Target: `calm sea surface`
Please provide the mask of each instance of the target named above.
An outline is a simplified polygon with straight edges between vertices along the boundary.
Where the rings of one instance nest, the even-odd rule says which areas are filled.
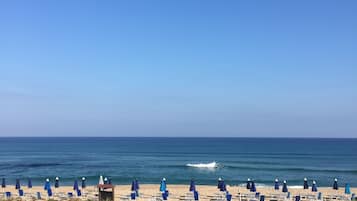
[[[93,184],[97,182],[99,174],[110,177],[115,184],[129,184],[133,178],[138,178],[141,183],[158,183],[162,177],[166,177],[169,184],[188,184],[190,179],[194,178],[198,184],[215,184],[218,177],[224,178],[228,184],[237,185],[245,182],[248,177],[255,180],[257,184],[273,185],[273,181],[276,177],[282,180],[287,180],[289,185],[301,185],[304,176],[311,180],[316,180],[319,186],[331,186],[334,176],[339,179],[340,184],[349,183],[353,186],[357,186],[357,139],[319,139],[249,138],[0,138],[0,177],[5,177],[8,183],[14,183],[16,178],[20,178],[24,185],[30,176],[35,184],[43,184],[44,179],[48,176],[52,179],[58,175],[61,179],[62,184],[73,184],[73,180],[83,176],[87,177],[89,183]],[[198,168],[185,166],[189,163],[209,163],[215,161],[219,164],[217,168]]]

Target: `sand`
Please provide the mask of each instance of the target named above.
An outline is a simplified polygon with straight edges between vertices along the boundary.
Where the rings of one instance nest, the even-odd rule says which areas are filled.
[[[152,201],[154,197],[160,197],[159,184],[141,184],[139,192],[140,196],[138,200]],[[168,200],[176,201],[186,199],[185,195],[189,195],[189,185],[172,185],[168,184],[167,187],[169,191],[169,196]],[[199,199],[205,201],[209,201],[214,196],[220,194],[220,193],[216,186],[201,185],[197,185],[196,189],[199,193]],[[115,200],[128,200],[130,197],[131,190],[131,185],[115,185]],[[26,187],[21,188],[24,190],[26,196],[21,199],[24,200],[33,200],[29,197],[35,196],[36,192],[40,192],[43,199],[48,200],[47,193],[43,188],[43,186],[34,186],[31,190]],[[54,197],[52,198],[55,200],[64,200],[68,192],[73,192],[73,186],[65,186],[57,189],[53,188]],[[251,192],[243,187],[233,186],[227,186],[227,189],[232,196],[232,201],[236,200],[239,201],[238,193],[245,194]],[[338,191],[334,190],[330,187],[319,187],[318,190],[320,192],[325,196],[338,194],[339,195],[344,195],[344,188],[340,188]],[[84,191],[85,196],[80,199],[84,200],[93,199],[97,200],[95,196],[97,193],[97,188],[94,186],[88,186]],[[311,192],[311,189],[307,190],[300,188],[288,188],[292,198],[296,195],[313,194],[318,194]],[[284,194],[280,191],[276,191],[271,187],[261,187],[257,186],[257,192],[259,192],[263,195],[276,194]],[[6,188],[0,190],[9,191],[12,193],[12,197],[18,197],[18,192],[14,186],[7,186]],[[351,188],[351,193],[357,193],[357,188]],[[351,195],[347,195],[347,197],[351,198]]]

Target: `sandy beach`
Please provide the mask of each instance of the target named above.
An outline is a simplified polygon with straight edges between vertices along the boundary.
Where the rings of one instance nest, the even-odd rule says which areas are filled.
[[[85,200],[99,200],[96,196],[97,192],[96,186],[89,186],[85,189],[82,197],[74,196],[72,199],[67,198],[67,193],[72,191],[75,196],[75,194],[72,186],[63,186],[57,189],[53,188],[54,195],[50,200],[78,200],[76,199]],[[161,198],[161,195],[158,184],[142,184],[140,187],[138,200],[158,200],[155,198]],[[190,194],[188,185],[168,185],[169,194],[168,200],[178,201],[179,200],[189,200],[189,196]],[[211,200],[222,194],[217,188],[216,186],[201,185],[197,185],[196,189],[199,193],[199,200],[203,200],[206,201]],[[43,186],[34,186],[31,190],[26,187],[22,187],[26,195],[21,200],[38,200],[31,197],[35,197],[37,192],[40,192],[43,200],[48,200],[47,193],[43,188]],[[129,185],[115,185],[115,200],[130,200],[131,186]],[[232,196],[232,200],[240,200],[239,194],[253,194],[244,187],[239,186],[227,186],[227,189]],[[329,195],[340,195],[345,196],[350,199],[351,195],[344,195],[344,188],[339,188],[339,190],[334,190],[330,187],[319,187],[317,191],[322,193],[323,197]],[[289,188],[289,192],[291,193],[291,201],[295,195],[317,195],[317,193],[311,192],[311,189],[305,190],[301,188]],[[274,187],[259,187],[258,185],[257,190],[261,195],[282,194],[281,190],[277,191],[272,188]],[[18,192],[14,186],[8,186],[2,190],[12,192],[12,198],[16,198],[16,200],[20,200],[18,196]],[[351,188],[351,193],[357,193],[357,188]]]

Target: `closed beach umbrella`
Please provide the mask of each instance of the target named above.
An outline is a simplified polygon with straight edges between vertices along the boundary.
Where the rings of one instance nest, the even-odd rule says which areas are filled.
[[[112,184],[112,179],[110,177],[108,180],[108,184]]]
[[[345,186],[345,194],[351,194],[350,189],[350,184],[346,183]]]
[[[135,179],[135,187],[137,191],[138,191],[140,187],[139,188],[139,183],[137,179]]]
[[[191,180],[190,184],[189,191],[196,191],[195,183],[194,180]]]
[[[55,188],[59,188],[59,177],[56,177],[55,180],[55,186],[54,184]]]
[[[338,190],[338,187],[337,178],[334,179],[333,188],[334,190]]]
[[[104,184],[108,184],[108,178],[106,176],[104,179]]]
[[[2,182],[1,186],[2,188],[6,188],[6,182],[5,178],[2,178]]]
[[[274,188],[275,190],[279,190],[279,183],[277,177],[275,180]]]
[[[49,178],[47,178],[44,186],[44,190],[50,191],[48,190],[51,189],[50,182]]]
[[[251,182],[249,177],[247,180],[246,188],[249,189],[251,188]]]
[[[317,188],[316,181],[313,181],[312,188],[312,192],[317,192]]]
[[[47,190],[51,188],[50,185],[50,181],[48,177],[45,182],[44,189]]]
[[[304,178],[304,182],[303,187],[304,189],[308,189],[309,187],[308,188],[308,183],[307,178]]]
[[[218,178],[218,181],[217,188],[220,189],[222,188],[222,178]]]
[[[288,192],[287,183],[284,179],[283,184],[282,192]]]
[[[84,177],[82,177],[82,184],[81,182],[82,189],[86,188],[86,178]]]
[[[103,177],[104,176],[100,175],[98,184],[101,185],[105,184],[104,183]]]
[[[165,192],[166,190],[166,178],[163,178],[160,184],[160,190],[161,192]]]
[[[254,181],[251,181],[250,192],[256,192],[256,187]]]
[[[226,191],[226,185],[223,179],[222,181],[222,185],[220,191]]]
[[[75,190],[75,191],[79,190],[79,188],[78,181],[76,180],[74,181],[73,190]]]
[[[32,188],[32,181],[30,177],[28,180],[28,185],[27,186],[28,188]]]
[[[136,187],[135,180],[133,180],[131,186],[131,191],[136,191]]]
[[[15,189],[20,189],[21,188],[20,184],[20,180],[18,179],[16,179]]]

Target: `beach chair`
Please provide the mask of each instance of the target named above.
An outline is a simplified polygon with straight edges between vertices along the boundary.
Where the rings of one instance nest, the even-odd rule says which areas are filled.
[[[5,192],[5,198],[7,199],[11,198],[11,192]]]
[[[82,195],[81,190],[78,189],[77,192],[77,197],[81,197]]]
[[[23,189],[19,189],[18,192],[19,196],[22,197],[24,196],[24,192]]]

